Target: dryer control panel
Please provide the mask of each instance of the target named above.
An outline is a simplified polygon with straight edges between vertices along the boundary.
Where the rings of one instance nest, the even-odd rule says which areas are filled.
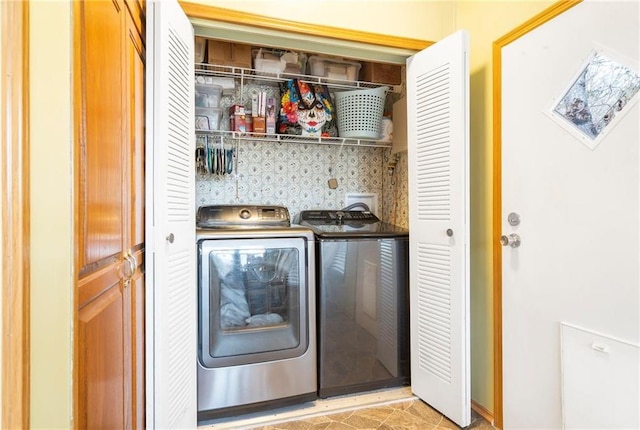
[[[347,222],[370,223],[380,222],[378,217],[369,211],[351,210],[346,211],[338,210],[309,210],[300,212],[300,220],[312,223],[316,222],[317,223],[329,224],[334,223],[339,224]]]

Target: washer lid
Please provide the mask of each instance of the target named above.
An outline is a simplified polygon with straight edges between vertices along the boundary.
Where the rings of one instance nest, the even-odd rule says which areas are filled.
[[[382,222],[366,223],[356,223],[352,222],[340,224],[301,221],[300,225],[311,229],[315,234],[318,239],[362,239],[366,238],[373,239],[377,239],[401,237],[408,237],[409,231],[398,226]]]
[[[382,222],[373,214],[368,211],[317,210],[309,210],[300,212],[300,225],[308,227],[312,229],[318,238],[326,239],[331,238],[338,238],[342,239],[353,238],[370,238],[403,237],[408,236],[408,230],[402,228],[394,225]]]
[[[290,226],[290,218],[288,209],[282,206],[264,205],[208,205],[199,207],[197,214],[196,221],[197,228],[250,228],[270,226]]]

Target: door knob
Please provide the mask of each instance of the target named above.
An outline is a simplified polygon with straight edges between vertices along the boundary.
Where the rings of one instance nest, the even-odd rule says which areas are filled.
[[[454,233],[452,229],[451,230],[450,228],[446,230],[446,232],[447,236],[452,237]]]
[[[173,233],[170,233],[166,238],[166,239],[169,243],[173,243],[175,239],[175,237]]]
[[[513,248],[516,248],[520,246],[521,242],[520,236],[515,233],[513,233],[508,235],[502,235],[500,238],[500,243],[504,246],[509,246]]]

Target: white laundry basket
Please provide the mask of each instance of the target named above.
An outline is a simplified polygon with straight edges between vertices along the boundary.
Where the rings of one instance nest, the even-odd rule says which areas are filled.
[[[385,101],[389,86],[377,87],[379,88],[336,92],[335,97],[339,137],[359,139],[379,139],[381,121],[384,111]]]

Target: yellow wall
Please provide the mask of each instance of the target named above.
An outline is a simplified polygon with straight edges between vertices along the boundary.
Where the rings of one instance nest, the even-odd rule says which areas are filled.
[[[3,318],[3,301],[4,299],[3,294],[0,294],[0,324],[2,324]],[[5,394],[2,389],[3,385],[2,376],[3,371],[0,371],[0,401],[4,399]],[[0,369],[3,369],[3,363],[2,359],[3,355],[2,348],[3,342],[0,342]],[[0,106],[0,118],[4,118],[4,111],[6,106],[3,102]],[[0,238],[4,238],[4,223],[0,223]],[[3,266],[4,265],[0,264],[0,279],[4,279]],[[4,90],[0,89],[0,99],[5,100]],[[0,151],[0,165],[2,165],[3,155],[4,157],[4,151]],[[2,186],[4,175],[0,175],[0,190],[3,189]],[[3,256],[3,250],[0,246],[0,261],[4,261]],[[2,31],[0,31],[0,47],[4,43],[2,35]],[[0,408],[0,423],[3,423],[2,416],[3,408]],[[0,24],[2,21],[3,8],[0,7]],[[0,70],[2,70],[2,63],[3,55],[0,53]],[[3,198],[0,202],[0,214],[2,210]],[[0,288],[4,289],[4,285],[0,282]]]
[[[434,41],[439,40],[451,33],[454,26],[455,1],[375,0],[319,0],[312,3],[295,0],[254,0],[244,1],[220,0],[184,0],[195,3],[206,4],[227,9],[293,21],[298,20],[302,22],[394,36]]]
[[[30,1],[30,53],[31,195],[31,424],[33,428],[63,429],[71,427],[72,365],[72,222],[73,218],[72,197],[71,70],[71,3],[65,0]]]
[[[471,359],[472,399],[490,411],[494,411],[493,392],[493,317],[492,236],[492,204],[493,200],[492,185],[493,167],[492,102],[492,42],[556,2],[554,1],[493,1],[469,0],[457,2],[456,19],[456,28],[468,30],[470,37],[470,67],[471,177]]]

